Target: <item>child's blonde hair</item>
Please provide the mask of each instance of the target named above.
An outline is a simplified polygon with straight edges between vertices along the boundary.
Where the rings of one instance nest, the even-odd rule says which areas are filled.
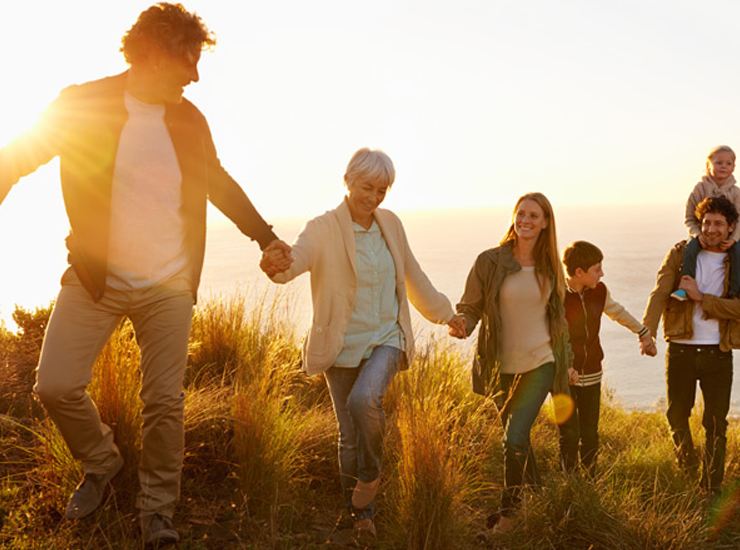
[[[707,156],[706,165],[706,171],[709,176],[710,172],[710,163],[715,155],[721,152],[725,152],[731,154],[733,158],[733,161],[736,160],[736,155],[732,148],[726,145],[720,145],[713,147]]]

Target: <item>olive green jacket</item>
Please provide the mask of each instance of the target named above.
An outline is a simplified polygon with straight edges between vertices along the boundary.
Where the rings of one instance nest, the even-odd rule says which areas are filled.
[[[468,335],[472,332],[480,320],[477,350],[472,369],[473,391],[480,394],[495,396],[500,395],[500,381],[501,367],[498,351],[502,325],[501,312],[499,304],[499,293],[504,279],[510,274],[521,270],[521,266],[514,257],[511,243],[506,243],[501,246],[486,250],[478,256],[467,278],[464,294],[457,306],[457,311],[465,317]],[[547,314],[556,370],[552,391],[556,393],[569,394],[568,381],[568,369],[572,366],[573,354],[570,345],[563,303],[553,288],[547,304]]]

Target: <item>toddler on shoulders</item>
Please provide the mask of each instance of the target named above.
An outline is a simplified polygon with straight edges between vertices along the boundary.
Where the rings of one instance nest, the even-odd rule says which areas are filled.
[[[721,145],[713,148],[707,156],[706,167],[706,173],[700,182],[696,184],[686,203],[685,224],[691,238],[686,247],[682,267],[682,275],[686,275],[696,278],[696,269],[697,255],[704,246],[700,223],[695,214],[697,205],[706,198],[722,196],[730,200],[740,211],[740,190],[737,186],[733,173],[735,166],[736,156],[733,150],[727,145]],[[728,239],[722,243],[721,248],[729,253],[731,262],[730,273],[730,286],[727,297],[737,297],[740,292],[740,247],[735,245],[740,239],[740,224],[737,224]],[[687,299],[686,291],[679,289],[670,294],[674,298],[683,301]]]

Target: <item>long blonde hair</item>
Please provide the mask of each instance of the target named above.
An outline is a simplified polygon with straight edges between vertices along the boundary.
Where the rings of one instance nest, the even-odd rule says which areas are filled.
[[[563,301],[565,293],[565,280],[557,246],[557,234],[554,213],[551,204],[544,194],[537,192],[532,192],[521,196],[516,203],[512,215],[512,223],[499,244],[511,243],[514,247],[517,243],[518,237],[515,231],[516,213],[521,203],[525,200],[532,200],[540,206],[548,223],[539,235],[533,252],[535,259],[535,272],[540,289],[544,296],[546,290],[545,277],[553,283],[553,290],[557,292],[558,297]]]

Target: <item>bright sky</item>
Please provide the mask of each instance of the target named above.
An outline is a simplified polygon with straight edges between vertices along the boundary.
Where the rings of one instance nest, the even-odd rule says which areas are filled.
[[[590,0],[421,0],[236,2],[232,0],[191,0],[184,5],[198,12],[218,36],[217,48],[201,57],[201,82],[191,85],[185,93],[207,116],[224,165],[241,184],[266,218],[315,215],[337,205],[342,195],[342,173],[353,151],[364,145],[383,148],[396,163],[397,181],[386,203],[397,210],[510,205],[525,191],[542,190],[555,204],[675,202],[679,206],[703,171],[705,153],[719,142],[738,147],[740,74],[736,69],[737,32],[740,4],[732,1],[628,0],[597,2]],[[0,145],[26,129],[62,87],[125,70],[119,39],[151,1],[37,0],[15,3],[5,16],[0,42],[3,87],[0,92]],[[36,240],[61,239],[67,228],[59,197],[58,169],[55,164],[20,182],[0,209],[0,261],[16,268],[40,253]],[[3,273],[0,287],[9,285]]]

